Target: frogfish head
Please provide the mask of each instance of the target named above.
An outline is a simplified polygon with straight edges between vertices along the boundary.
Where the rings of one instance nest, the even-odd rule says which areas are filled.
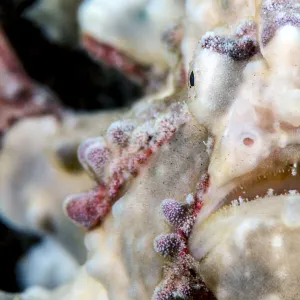
[[[214,145],[208,169],[210,184],[204,196],[203,207],[197,217],[189,242],[190,253],[200,262],[198,271],[203,277],[205,282],[219,300],[246,299],[258,299],[267,300],[299,298],[300,262],[300,174],[299,164],[300,158],[300,69],[298,54],[300,49],[299,5],[294,1],[263,1],[256,17],[245,20],[234,29],[220,28],[205,35],[199,43],[191,64],[189,90],[189,107],[199,122],[205,123],[214,137]]]

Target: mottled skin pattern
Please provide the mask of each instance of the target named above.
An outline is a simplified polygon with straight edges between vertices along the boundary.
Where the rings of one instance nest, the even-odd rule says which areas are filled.
[[[100,228],[89,233],[86,238],[87,246],[91,257],[87,264],[88,272],[103,282],[108,289],[110,299],[150,299],[155,287],[160,281],[164,259],[154,251],[153,243],[156,236],[169,231],[168,226],[160,212],[162,199],[175,198],[179,201],[184,202],[187,195],[195,189],[201,174],[207,168],[207,159],[206,148],[203,143],[207,138],[207,131],[192,119],[168,142],[162,146],[161,151],[151,158],[151,165],[144,168],[125,194],[113,207],[113,217],[109,217]],[[111,261],[116,264],[119,260],[120,267],[112,269],[104,266]],[[100,243],[95,241],[96,232],[102,233],[104,237],[99,248]],[[112,276],[123,283],[111,282]],[[123,273],[123,276],[113,276],[114,272]],[[142,226],[132,226],[132,220],[138,223]],[[111,233],[115,238],[115,243],[111,244],[112,238]],[[122,289],[115,289],[115,285],[122,286]],[[133,215],[134,219],[127,217]]]
[[[191,6],[199,4],[202,9],[214,15],[216,22],[207,24],[205,31],[215,29],[203,36],[199,42],[190,65],[188,90],[166,101],[159,99],[142,103],[109,130],[101,137],[83,143],[78,154],[83,165],[96,182],[95,188],[102,192],[91,197],[69,197],[65,204],[66,212],[72,220],[90,230],[86,235],[85,243],[89,253],[86,268],[88,274],[105,285],[110,300],[149,299],[157,300],[198,299],[238,300],[243,299],[276,300],[291,300],[299,298],[299,258],[300,210],[298,190],[299,182],[299,128],[300,124],[299,91],[300,77],[299,66],[300,32],[296,16],[291,15],[297,11],[297,1],[242,1],[200,1],[187,1]],[[145,151],[147,155],[141,159],[139,155]],[[131,128],[129,122],[137,123]],[[105,210],[100,205],[104,200]]]
[[[245,0],[214,0],[210,1],[204,0],[186,0],[186,14],[184,24],[185,31],[184,29],[183,41],[181,45],[182,51],[184,55],[184,61],[185,67],[188,71],[191,60],[192,61],[195,49],[198,42],[206,32],[213,30],[218,27],[224,25],[234,25],[244,19],[252,18],[256,15],[257,9],[261,1]]]
[[[252,20],[257,24],[256,35],[244,31],[244,37],[257,45],[257,51],[250,56],[248,51],[243,53],[236,48],[239,57],[248,56],[247,60],[237,61],[231,54],[231,39],[235,37],[235,29],[219,28],[213,35],[215,40],[207,46],[206,41],[212,34],[204,36],[195,54],[191,68],[194,78],[194,85],[190,88],[189,105],[199,122],[204,122],[215,138],[215,142],[208,170],[210,177],[210,185],[203,198],[203,207],[199,213],[189,241],[189,251],[200,263],[198,272],[218,299],[299,299],[299,260],[295,259],[299,252],[298,236],[299,232],[299,181],[297,164],[299,160],[299,70],[297,54],[300,48],[300,32],[297,20],[298,5],[297,1],[264,1]],[[220,40],[224,41],[224,35],[230,42],[220,46]]]
[[[187,121],[188,116],[184,106],[176,103],[169,105],[167,114],[157,112],[155,118],[148,117],[147,121],[139,124],[138,119],[134,121],[126,120],[116,122],[111,124],[107,131],[106,137],[89,139],[82,144],[78,150],[78,156],[80,161],[85,168],[96,180],[98,184],[94,190],[87,193],[71,197],[65,202],[65,209],[70,218],[79,224],[86,228],[91,228],[101,222],[105,217],[109,211],[111,205],[119,198],[122,191],[131,180],[139,174],[139,169],[148,162],[151,156],[158,152],[161,146],[169,140],[170,140],[179,127]]]
[[[299,208],[297,192],[297,164],[299,157],[297,149],[299,120],[298,88],[298,53],[300,46],[300,32],[293,18],[272,25],[276,17],[296,11],[295,1],[264,1],[261,8],[254,2],[248,20],[242,20],[230,28],[225,26],[203,36],[195,52],[190,71],[188,108],[183,106],[189,118],[177,127],[172,134],[139,170],[136,179],[130,178],[112,209],[112,214],[102,221],[102,226],[87,235],[86,242],[90,255],[86,268],[90,274],[104,283],[110,299],[149,299],[153,294],[153,299],[206,299],[207,295],[197,295],[197,290],[205,291],[203,281],[219,300],[234,299],[296,299],[299,292],[297,281],[299,260],[295,259],[300,247],[296,237],[299,233]],[[198,201],[195,221],[190,222],[183,211]],[[196,193],[202,176],[208,171],[209,183],[201,193]],[[115,278],[116,269],[110,269],[109,264],[118,262],[120,275],[112,284],[109,278]],[[190,237],[189,230],[185,232],[185,222],[193,227]],[[159,126],[154,129],[153,137],[160,131]],[[200,167],[195,166],[195,159],[202,162]],[[185,199],[188,206],[180,212]],[[214,140],[208,139],[207,130]],[[183,256],[192,258],[188,263]],[[158,117],[167,113],[159,111]],[[286,42],[287,48],[279,48]],[[286,101],[282,107],[282,96]],[[184,245],[188,238],[188,248]],[[243,203],[256,198],[253,202]],[[265,30],[270,26],[273,30]]]

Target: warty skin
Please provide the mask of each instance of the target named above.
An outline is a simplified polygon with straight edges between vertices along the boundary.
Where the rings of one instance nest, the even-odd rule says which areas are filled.
[[[198,215],[189,242],[190,254],[199,261],[197,272],[218,299],[295,299],[298,293],[297,274],[298,265],[296,257],[299,245],[297,241],[299,212],[297,189],[297,164],[299,157],[297,146],[299,141],[298,128],[298,70],[297,55],[300,44],[300,35],[296,15],[292,20],[280,19],[283,13],[293,14],[297,12],[297,3],[290,1],[282,1],[278,3],[267,1],[260,6],[254,6],[256,13],[232,27],[218,27],[214,33],[207,33],[199,43],[191,64],[189,77],[193,71],[193,82],[189,83],[189,94],[187,102],[191,119],[198,126],[205,126],[215,142],[209,160],[205,148],[200,155],[208,165],[210,180],[208,189],[203,196],[203,206]],[[139,249],[131,246],[138,240],[134,227],[123,232],[123,228],[118,230],[119,240],[124,240],[122,249],[117,256],[121,259],[129,276],[128,281],[124,280],[122,293],[127,294],[129,299],[150,298],[152,293],[146,292],[147,283],[153,287],[148,274],[143,276],[144,259],[139,259]],[[167,185],[145,189],[149,182],[139,175],[121,199],[117,201],[113,209],[113,222],[125,225],[129,212],[120,204],[140,194],[131,191],[135,186],[150,195],[159,190],[167,191]],[[100,250],[96,243],[90,248],[91,232],[87,239],[92,259],[88,263],[89,272],[103,281],[105,267],[100,263],[102,255],[95,255]],[[147,196],[142,195],[130,207],[134,216],[142,216],[150,210],[148,205],[139,205]],[[175,194],[169,195],[162,194],[160,199],[173,198],[180,202],[189,192],[179,192],[173,187]],[[235,189],[240,187],[245,188],[245,194],[241,192],[242,198],[250,200],[258,196],[253,202],[243,203]],[[111,299],[116,299],[116,287],[107,285]],[[196,190],[196,180],[191,182],[190,193]],[[198,178],[207,170],[196,168]],[[144,244],[151,254],[151,244],[144,239]],[[136,271],[139,275],[140,285],[133,280]],[[266,39],[268,28],[274,28],[276,22],[276,30],[269,30],[271,37]],[[156,233],[151,225],[145,232]],[[160,206],[151,200],[151,209]],[[207,136],[197,139],[207,144]],[[151,164],[157,162],[155,156],[150,159]],[[138,222],[147,228],[148,222]],[[151,273],[157,278],[155,271],[151,269]],[[192,155],[188,153],[187,160],[191,159]],[[176,141],[175,135],[169,142]],[[118,223],[123,217],[125,222]],[[166,162],[161,163],[162,170]],[[126,251],[127,244],[131,250]]]
[[[89,253],[86,268],[88,274],[105,285],[110,300],[125,299],[186,299],[190,298],[172,292],[185,285],[179,280],[170,286],[171,292],[163,298],[153,296],[154,289],[167,279],[163,267],[174,262],[173,258],[160,256],[154,249],[153,240],[162,233],[170,233],[173,229],[161,212],[163,200],[170,198],[184,204],[187,196],[196,191],[201,175],[209,173],[209,185],[200,196],[202,206],[197,216],[188,240],[188,251],[195,261],[191,265],[196,273],[219,300],[252,299],[268,300],[281,299],[288,300],[297,299],[299,292],[298,278],[299,262],[299,196],[296,190],[298,185],[299,137],[299,81],[298,55],[300,44],[300,31],[297,17],[298,7],[297,1],[275,1],[251,2],[255,12],[231,27],[220,23],[214,31],[204,35],[197,48],[190,66],[188,96],[184,91],[163,109],[154,108],[154,115],[143,121],[137,110],[130,116],[138,122],[137,128],[142,129],[143,123],[168,116],[173,103],[180,102],[181,112],[187,117],[176,128],[172,135],[137,168],[137,175],[129,174],[112,205],[111,213],[101,216],[99,225],[94,225],[86,235],[85,243]],[[95,172],[95,160],[84,156],[84,163],[89,166],[88,171],[100,183],[105,181],[115,163],[111,161],[97,166],[99,173]],[[152,138],[161,133],[161,126],[153,127]],[[96,144],[91,148],[87,147],[83,154],[89,154],[100,145]],[[108,143],[108,149],[115,154],[117,145]],[[155,101],[146,104],[148,116]],[[74,221],[82,221],[77,214],[70,214]],[[205,299],[193,294],[192,299]],[[107,134],[103,136],[106,142],[110,139]],[[69,197],[67,204],[73,199]]]

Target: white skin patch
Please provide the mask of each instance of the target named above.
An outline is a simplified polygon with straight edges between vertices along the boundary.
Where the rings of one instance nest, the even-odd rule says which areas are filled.
[[[207,148],[206,150],[209,155],[212,153],[214,143],[214,139],[210,137],[206,140],[208,141],[203,141],[203,142]]]
[[[244,277],[248,279],[250,279],[251,275],[251,271],[247,269],[249,269],[248,267],[244,274]]]
[[[232,206],[238,206],[239,204],[238,200],[232,200],[231,202]]]
[[[123,202],[121,197],[112,207],[112,212],[114,219],[118,219],[124,212],[124,207]]]
[[[225,288],[221,287],[219,289],[218,287],[217,296],[218,294],[220,298],[224,298],[225,300],[228,296],[228,292]]]
[[[194,201],[194,198],[192,194],[189,194],[186,198],[186,203],[191,205]]]
[[[300,226],[300,201],[299,196],[295,196],[297,195],[293,196],[289,196],[285,201],[284,208],[282,212],[282,219],[285,225],[289,227],[296,227]]]
[[[232,206],[238,206],[242,205],[246,200],[247,202],[247,199],[245,199],[240,196],[238,197],[240,198],[231,201]]]
[[[272,238],[271,243],[272,247],[274,248],[278,248],[282,247],[283,243],[283,239],[281,235],[276,235]]]
[[[294,163],[292,169],[292,175],[295,176],[297,175],[297,163]]]
[[[269,295],[262,300],[281,300],[280,296],[279,296],[275,294],[271,294]]]
[[[240,204],[240,205],[244,203],[244,199],[240,196],[239,196],[238,200]]]
[[[237,246],[241,249],[244,249],[245,247],[245,241],[249,233],[257,228],[260,222],[260,220],[256,219],[248,219],[244,221],[237,227],[237,228],[235,232],[235,242]]]
[[[223,248],[224,253],[223,251],[223,255],[222,262],[224,267],[232,265],[233,261],[233,258],[229,250],[227,249],[225,249],[225,252]]]
[[[298,193],[298,191],[296,190],[290,190],[287,192],[291,195],[297,195]]]
[[[269,196],[273,196],[274,194],[274,189],[270,188],[269,188],[267,192],[268,197]]]
[[[288,277],[288,272],[286,268],[283,267],[281,268],[276,272],[276,276],[280,278],[282,280],[283,280]]]

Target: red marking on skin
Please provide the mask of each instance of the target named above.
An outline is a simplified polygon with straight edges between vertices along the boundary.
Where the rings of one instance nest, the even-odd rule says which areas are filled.
[[[285,13],[284,15],[282,14],[273,18],[272,20],[268,20],[263,27],[261,38],[263,46],[266,46],[270,40],[274,37],[276,32],[278,29],[287,25],[295,26],[296,27],[300,27],[300,16],[299,14],[295,14]]]
[[[122,178],[120,174],[116,173],[114,173],[112,179],[111,178],[111,183],[109,187],[109,193],[108,191],[109,198],[112,198],[116,197],[119,191],[120,187],[122,183]]]
[[[127,159],[124,159],[121,164],[123,167],[117,170],[113,173],[112,178],[108,181],[110,182],[109,187],[109,194],[108,192],[109,198],[110,198],[112,203],[117,199],[113,200],[113,198],[117,197],[118,193],[119,192],[121,187],[124,183],[126,180],[123,175],[122,173],[127,171],[127,169],[132,176],[137,176],[140,165],[145,164],[147,160],[150,156],[152,154],[152,150],[150,149],[145,149],[147,150],[142,151],[134,156]],[[125,167],[127,166],[128,168]]]
[[[74,220],[81,225],[86,228],[91,228],[95,226],[100,220],[100,219],[104,218],[110,209],[110,204],[106,196],[106,186],[99,186],[96,188],[88,192],[72,196],[66,203],[65,209],[69,217]]]
[[[164,275],[165,279],[161,285],[156,288],[153,296],[151,300],[164,300],[187,299],[198,299],[200,300],[215,299],[206,287],[202,280],[198,277],[193,269],[194,264],[195,266],[194,259],[188,254],[180,256],[176,260],[176,268],[171,267],[173,266],[167,265],[164,269]],[[197,297],[201,295],[201,299]]]
[[[114,128],[114,129],[110,131],[108,135],[112,137],[111,138],[112,142],[119,145],[120,146],[125,146],[127,144],[129,137],[125,135],[123,130],[119,128]]]
[[[194,203],[193,212],[193,216],[196,217],[200,211],[203,206],[203,204],[202,200],[196,200]]]
[[[252,20],[247,20],[243,22],[242,22],[238,27],[236,31],[235,35],[237,38],[241,38],[245,36],[248,36],[254,39],[256,38],[257,28],[257,27],[256,23]]]
[[[135,129],[135,125],[133,123],[125,121],[118,121],[112,123],[107,130],[107,138],[110,143],[115,144],[121,147],[126,147],[127,145],[133,130]]]
[[[206,193],[210,184],[210,177],[208,173],[207,173],[203,175],[202,175],[200,179],[200,181],[197,188],[197,195],[198,197],[200,192],[201,194],[201,196]]]
[[[188,254],[189,253],[188,248],[184,248],[186,249],[183,249],[183,251],[179,253],[179,256],[184,256]]]
[[[82,37],[82,43],[85,49],[93,56],[103,62],[111,66],[115,67],[125,73],[141,79],[145,80],[147,68],[134,62],[134,61],[124,54],[121,53],[111,46],[104,43],[98,41],[89,34],[85,33]]]
[[[87,229],[92,227],[101,222],[112,206],[117,199],[120,191],[129,178],[137,176],[142,165],[145,165],[153,153],[173,136],[176,131],[175,121],[172,117],[171,120],[162,119],[158,127],[157,136],[152,140],[147,141],[147,144],[135,153],[126,153],[126,147],[122,148],[121,158],[112,158],[111,165],[103,166],[105,163],[109,164],[111,160],[106,160],[101,147],[107,147],[103,139],[99,143],[97,138],[88,140],[79,147],[78,154],[80,160],[83,164],[87,164],[86,168],[92,171],[89,173],[95,173],[95,176],[102,188],[102,193],[100,198],[99,194],[95,196],[95,191],[75,196],[71,200],[67,201],[66,210],[67,215],[74,221],[78,223]],[[112,170],[112,174],[108,179],[104,175],[98,176],[97,171],[101,167],[102,172],[102,166],[108,169]],[[105,204],[103,210],[98,207]],[[100,148],[96,147],[98,142]],[[108,152],[110,148],[105,148]],[[96,146],[93,148],[94,142]],[[99,215],[96,214],[99,210]]]
[[[85,160],[85,152],[89,146],[93,144],[95,141],[95,140],[91,138],[91,139],[86,140],[84,143],[80,144],[79,148],[78,146],[78,150],[77,152],[78,158],[82,165]]]
[[[212,34],[208,34],[203,37],[202,42],[202,48],[209,49],[215,52],[226,55],[237,61],[245,60],[250,58],[258,52],[258,48],[255,41],[248,36],[245,36],[239,39],[235,39],[216,35]]]
[[[202,196],[207,190],[209,185],[209,175],[205,174],[201,177],[195,193],[193,199],[189,199],[188,203],[184,204],[171,199],[163,200],[161,208],[166,219],[173,229],[173,233],[160,235],[154,242],[154,247],[155,251],[171,260],[165,267],[164,278],[159,286],[155,290],[152,300],[173,300],[178,298],[185,299],[191,296],[195,299],[204,300],[215,299],[211,292],[207,289],[201,278],[197,274],[195,270],[197,263],[193,257],[189,254],[188,245],[188,240],[193,226],[197,216],[203,205]]]
[[[297,27],[300,27],[300,7],[298,1],[282,0],[272,0],[268,1],[264,1],[261,7],[261,16],[264,21],[263,26],[261,33],[261,41],[263,46],[266,46],[275,35],[276,31],[280,28],[284,26],[289,25]]]
[[[205,173],[205,174],[201,176],[200,180],[197,186],[196,192],[194,196],[194,214],[197,215],[202,207],[203,205],[203,200],[202,202],[203,196],[207,191],[210,184],[210,178],[208,173]]]
[[[136,158],[135,159],[137,163],[141,165],[142,164],[144,164],[151,155],[152,155],[153,151],[150,146],[149,148],[138,154]]]
[[[244,138],[243,140],[243,144],[246,146],[250,147],[254,144],[254,140],[250,138]]]
[[[96,170],[99,170],[103,168],[108,160],[109,160],[110,152],[111,151],[107,148],[103,147],[99,148],[93,148],[89,149],[89,151],[86,156],[87,162],[89,162],[94,166]]]

